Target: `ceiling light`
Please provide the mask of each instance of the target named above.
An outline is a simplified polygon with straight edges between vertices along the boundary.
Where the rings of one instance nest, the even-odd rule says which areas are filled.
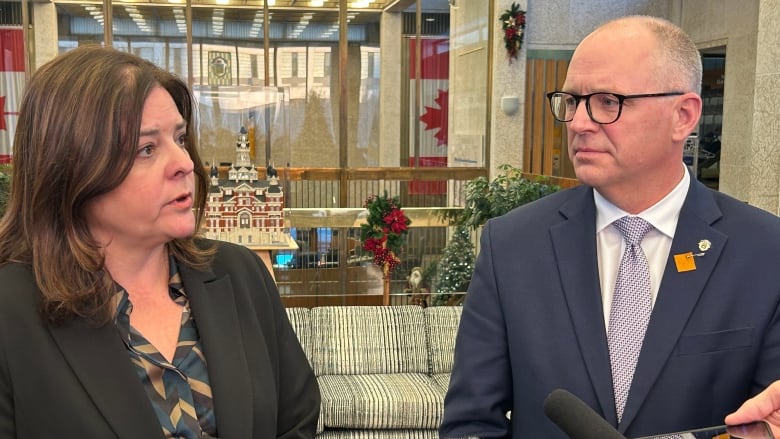
[[[311,0],[310,2],[310,6],[313,7],[322,7],[324,4],[324,0]]]

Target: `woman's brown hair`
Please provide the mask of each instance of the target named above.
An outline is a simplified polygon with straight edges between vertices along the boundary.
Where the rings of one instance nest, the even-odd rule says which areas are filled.
[[[0,221],[0,264],[15,262],[30,265],[42,294],[42,311],[45,318],[56,325],[79,315],[97,325],[109,322],[114,312],[112,301],[113,281],[105,269],[102,252],[87,228],[86,205],[93,198],[111,191],[123,181],[132,167],[137,145],[144,102],[154,86],[161,86],[169,92],[187,124],[187,149],[194,164],[196,179],[195,215],[198,230],[203,218],[209,180],[197,150],[194,119],[195,102],[186,84],[174,75],[143,59],[122,51],[98,46],[82,46],[63,54],[41,67],[27,84],[21,105],[14,140],[12,185],[5,216]],[[201,269],[208,266],[214,249],[201,248],[192,237],[168,242],[168,249],[180,263]]]

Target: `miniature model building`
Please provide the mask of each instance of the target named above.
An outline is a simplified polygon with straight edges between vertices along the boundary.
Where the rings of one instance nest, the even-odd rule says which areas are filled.
[[[279,184],[277,171],[273,167],[268,166],[265,180],[259,180],[255,166],[251,163],[249,142],[246,129],[242,127],[236,142],[236,161],[229,166],[227,179],[220,179],[217,165],[212,166],[205,227],[207,237],[249,246],[266,246],[285,245],[289,242],[288,234],[284,232],[284,221],[283,214],[284,194]]]

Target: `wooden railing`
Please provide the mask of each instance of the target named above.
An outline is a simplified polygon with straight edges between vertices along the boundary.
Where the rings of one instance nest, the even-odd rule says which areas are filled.
[[[489,175],[486,168],[363,168],[349,169],[327,168],[277,168],[278,177],[285,194],[285,224],[295,236],[299,249],[294,251],[284,250],[272,250],[270,257],[279,290],[286,305],[299,306],[382,304],[382,278],[378,269],[360,247],[360,226],[364,212],[363,205],[369,196],[386,193],[392,196],[398,196],[412,223],[401,258],[402,262],[396,270],[391,281],[392,304],[408,303],[409,298],[404,295],[405,279],[412,267],[434,265],[447,242],[449,225],[440,214],[444,210],[460,209],[463,201],[462,193],[466,183],[475,178]],[[259,178],[265,178],[266,169],[259,168]],[[218,171],[225,177],[228,169],[224,167]]]
[[[394,273],[391,283],[391,304],[405,304],[414,299],[405,294],[406,277],[413,267],[420,266],[424,270],[437,263],[451,231],[444,212],[462,209],[464,184],[478,177],[489,176],[486,168],[367,168],[347,169],[325,168],[277,168],[278,176],[285,193],[285,224],[295,235],[300,249],[293,251],[272,251],[270,256],[274,267],[274,274],[284,302],[290,306],[350,305],[382,304],[382,275],[360,248],[359,231],[364,218],[363,204],[367,197],[387,191],[389,195],[399,197],[405,211],[412,221],[401,263]],[[570,187],[576,184],[576,179],[550,178],[551,182],[562,187]],[[265,169],[260,168],[260,178],[265,178]],[[525,178],[536,179],[538,175],[528,174]],[[226,175],[227,167],[219,170]]]

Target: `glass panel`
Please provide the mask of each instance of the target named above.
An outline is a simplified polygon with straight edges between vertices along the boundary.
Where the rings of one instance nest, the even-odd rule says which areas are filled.
[[[723,101],[725,77],[725,54],[708,54],[703,57],[703,77],[702,90],[703,110],[698,131],[699,137],[699,145],[697,167],[697,175],[700,180],[717,191],[719,184],[719,169],[721,145],[721,138],[723,107]],[[719,48],[718,52],[725,53],[725,48]]]
[[[457,162],[453,158],[453,146],[457,144],[452,137],[450,104],[456,70],[451,69],[451,51],[450,28],[454,15],[425,11],[425,1],[421,13],[421,22],[417,23],[416,5],[410,6],[404,14],[403,27],[404,37],[401,41],[402,83],[402,107],[404,111],[401,121],[403,125],[400,156],[402,166],[417,168],[444,168],[450,166],[477,166],[471,156],[482,157],[482,141],[474,148],[468,148],[469,157],[459,156]],[[405,189],[404,203],[410,206],[422,206],[439,205],[446,202],[448,195],[448,186],[445,180],[410,181]],[[468,106],[476,102],[464,88],[458,96],[460,106]],[[478,71],[470,71],[469,82],[482,76]],[[479,67],[469,66],[480,70],[487,70],[484,62]],[[483,120],[485,105],[483,96],[482,111]],[[487,9],[487,4],[480,4],[479,8]],[[473,86],[486,88],[485,84]],[[477,138],[483,139],[483,131]],[[418,28],[420,33],[419,40],[417,36]]]
[[[4,26],[0,31],[0,48],[3,54],[0,64],[3,79],[0,83],[0,101],[3,107],[3,113],[0,120],[0,164],[6,164],[11,162],[13,153],[13,141],[16,127],[24,88],[26,83],[25,74],[25,57],[23,28],[19,26]]]
[[[410,112],[409,167],[446,167],[448,163],[448,131],[450,79],[449,58],[449,38],[423,37],[420,42],[420,75],[419,79],[420,99],[420,108],[415,111],[416,95],[417,89],[416,64],[417,39],[412,37],[405,41],[409,67],[408,71]],[[415,142],[415,136],[419,136],[419,140]],[[419,125],[418,130],[415,129],[415,124]]]
[[[104,35],[104,18],[102,10],[102,3],[57,3],[56,7],[58,18],[58,35],[59,51],[63,52],[76,47],[80,44],[91,43],[102,43]]]
[[[378,45],[364,44],[359,47],[359,59],[360,75],[359,90],[349,90],[348,93],[356,91],[357,101],[355,106],[350,105],[349,111],[356,110],[356,123],[349,126],[348,139],[355,139],[349,141],[348,160],[350,167],[374,167],[379,166],[379,104],[380,100],[379,91],[380,69],[379,70],[380,52]],[[351,62],[356,60],[352,57],[349,63],[351,68]],[[354,53],[350,49],[350,56]]]
[[[262,167],[274,163],[273,157],[269,160],[266,156],[266,148],[288,154],[288,108],[289,100],[283,91],[278,88],[255,85],[238,86],[228,85],[211,85],[206,83],[193,85],[193,91],[199,104],[200,126],[200,147],[204,161],[224,166],[239,162]],[[249,148],[248,157],[237,158],[239,136],[246,136]],[[217,66],[208,66],[213,70],[222,71],[222,66],[216,61]],[[213,50],[209,56],[217,58]],[[222,55],[226,53],[217,52]]]
[[[449,106],[453,112],[450,116],[452,128],[449,140],[448,157],[449,166],[485,166],[485,150],[486,118],[489,77],[488,40],[488,22],[495,19],[488,16],[488,5],[483,2],[458,2],[458,7],[451,12],[451,40],[450,91],[453,103],[457,97],[458,105]]]

